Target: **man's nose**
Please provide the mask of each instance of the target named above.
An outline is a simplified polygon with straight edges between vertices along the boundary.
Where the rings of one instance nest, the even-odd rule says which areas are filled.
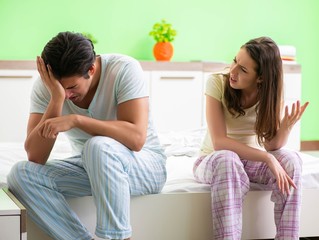
[[[69,90],[65,90],[65,98],[68,99],[72,96],[72,92]]]

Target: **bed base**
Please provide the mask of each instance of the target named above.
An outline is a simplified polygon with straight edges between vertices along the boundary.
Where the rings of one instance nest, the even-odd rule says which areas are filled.
[[[133,240],[203,240],[213,239],[213,231],[211,227],[210,193],[163,193],[159,194],[135,197],[131,198],[131,222],[133,230]],[[275,234],[275,229],[273,213],[273,204],[270,200],[271,191],[250,191],[245,199],[243,209],[243,232],[242,239],[261,239],[274,238]],[[319,236],[318,220],[319,210],[317,207],[319,196],[319,190],[313,189],[304,189],[303,196],[301,218],[300,237],[310,237]],[[95,215],[96,209],[91,196],[68,200],[70,205],[82,221],[87,227],[89,231],[94,232],[96,220]],[[50,240],[30,219],[27,223],[28,240]]]

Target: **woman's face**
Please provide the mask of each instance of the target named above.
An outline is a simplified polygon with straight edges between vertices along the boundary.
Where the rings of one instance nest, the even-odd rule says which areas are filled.
[[[241,48],[235,58],[230,68],[230,79],[229,77],[230,86],[235,89],[246,91],[255,91],[257,88],[257,83],[259,79],[255,70],[257,66],[255,62],[250,56],[247,52],[245,48]]]

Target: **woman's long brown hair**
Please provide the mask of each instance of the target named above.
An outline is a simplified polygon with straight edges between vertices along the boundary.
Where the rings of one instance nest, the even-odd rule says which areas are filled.
[[[259,144],[263,145],[265,141],[270,141],[276,134],[280,124],[280,117],[283,92],[283,76],[282,61],[280,55],[279,48],[273,40],[267,37],[260,37],[249,41],[241,47],[246,49],[251,58],[256,62],[256,69],[257,76],[261,77],[262,82],[258,83],[258,88],[256,112],[257,115],[255,125],[255,130]],[[232,89],[229,82],[229,75],[226,75],[225,99],[228,110],[233,115],[237,117],[245,115],[245,112],[241,105],[241,90]]]

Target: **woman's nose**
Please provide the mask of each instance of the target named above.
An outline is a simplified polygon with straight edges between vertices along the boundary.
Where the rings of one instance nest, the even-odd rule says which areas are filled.
[[[231,68],[230,69],[230,74],[235,75],[237,74],[238,67],[237,64],[232,64]]]

